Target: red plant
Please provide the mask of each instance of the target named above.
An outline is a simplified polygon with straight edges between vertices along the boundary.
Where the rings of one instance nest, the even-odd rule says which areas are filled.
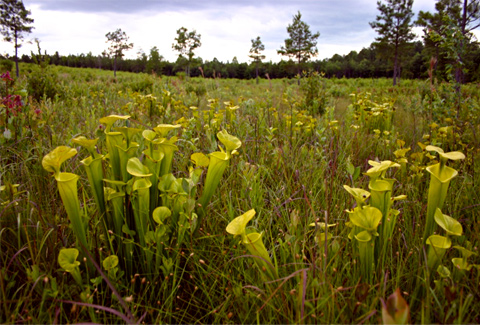
[[[10,75],[9,71],[8,71],[4,73],[0,76],[0,78],[6,82],[10,81],[14,81],[13,80]]]
[[[14,116],[17,116],[20,111],[21,113],[21,109],[23,105],[21,96],[19,95],[6,95],[5,97],[1,99],[1,103],[6,107],[6,113],[7,117],[12,112]]]

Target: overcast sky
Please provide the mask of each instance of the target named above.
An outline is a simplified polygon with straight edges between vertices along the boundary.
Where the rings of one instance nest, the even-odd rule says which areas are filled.
[[[126,53],[128,57],[135,58],[140,50],[148,54],[152,46],[157,46],[161,55],[168,61],[175,61],[178,55],[172,48],[177,29],[183,26],[190,30],[195,29],[201,36],[202,46],[195,51],[196,56],[209,61],[216,57],[221,62],[231,61],[236,56],[239,62],[249,62],[248,53],[251,47],[251,39],[260,36],[265,48],[266,61],[278,62],[281,58],[276,52],[288,37],[286,27],[293,22],[293,16],[299,11],[313,33],[320,32],[317,46],[319,51],[318,59],[329,58],[335,54],[346,55],[352,50],[359,51],[372,43],[377,35],[368,23],[374,21],[378,13],[376,0],[165,0],[23,0],[26,8],[31,11],[35,29],[27,36],[26,40],[40,39],[42,51],[46,50],[48,54],[54,54],[56,50],[62,55],[88,53],[98,55],[107,48],[105,34],[120,28],[127,33],[135,47]],[[434,12],[435,0],[414,0],[413,10],[416,15],[420,10]],[[2,41],[0,45],[0,53],[13,55],[13,44]],[[25,44],[19,50],[19,55],[37,51],[34,44]]]

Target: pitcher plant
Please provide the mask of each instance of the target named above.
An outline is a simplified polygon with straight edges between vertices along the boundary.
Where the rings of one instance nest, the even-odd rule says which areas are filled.
[[[428,193],[428,199],[426,223],[423,237],[425,242],[434,231],[434,217],[436,209],[438,208],[442,209],[446,196],[450,182],[454,178],[458,175],[458,172],[452,168],[445,165],[448,160],[453,160],[453,161],[465,159],[465,155],[462,153],[457,151],[446,153],[440,148],[435,146],[430,145],[425,147],[427,151],[433,151],[438,153],[440,158],[440,162],[436,164],[427,167],[426,169],[431,175]]]

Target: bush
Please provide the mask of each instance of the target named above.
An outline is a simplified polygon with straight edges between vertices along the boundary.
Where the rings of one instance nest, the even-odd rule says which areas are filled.
[[[302,104],[305,109],[309,111],[310,114],[317,114],[324,115],[327,104],[327,96],[324,82],[323,75],[316,72],[310,72],[304,75],[301,85],[301,89],[304,94],[304,99]]]
[[[27,75],[27,81],[28,85],[27,88],[28,92],[35,100],[40,101],[44,96],[47,98],[52,99],[56,96],[59,91],[58,81],[58,77],[57,73],[48,67],[36,67],[31,73]]]
[[[2,72],[2,73],[7,71],[11,72],[13,68],[14,64],[15,63],[10,60],[0,60],[0,72]]]

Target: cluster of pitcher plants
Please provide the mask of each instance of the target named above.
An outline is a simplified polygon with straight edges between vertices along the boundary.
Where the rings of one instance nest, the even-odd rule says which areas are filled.
[[[241,145],[240,140],[224,131],[217,132],[220,150],[206,155],[199,153],[192,154],[189,170],[185,171],[186,177],[174,177],[172,166],[175,152],[179,149],[176,145],[177,136],[167,137],[171,131],[178,129],[180,125],[161,124],[151,130],[145,130],[124,126],[114,126],[119,121],[128,122],[129,116],[110,115],[99,120],[104,126],[106,153],[101,153],[97,139],[88,139],[82,136],[73,139],[73,143],[83,147],[88,156],[80,162],[84,167],[98,214],[92,214],[88,207],[81,208],[77,190],[78,175],[61,171],[61,164],[78,154],[77,149],[66,146],[57,147],[43,158],[42,165],[47,171],[52,172],[57,183],[59,192],[78,244],[80,251],[91,251],[95,240],[89,236],[91,227],[102,227],[106,244],[111,255],[117,257],[122,270],[129,276],[139,273],[144,274],[151,278],[157,277],[157,271],[161,269],[165,275],[169,275],[176,259],[172,254],[178,251],[186,239],[197,231],[205,214],[205,209],[219,184],[223,174],[233,156]],[[76,271],[71,273],[78,282],[79,275]],[[198,186],[204,178],[203,186]]]

